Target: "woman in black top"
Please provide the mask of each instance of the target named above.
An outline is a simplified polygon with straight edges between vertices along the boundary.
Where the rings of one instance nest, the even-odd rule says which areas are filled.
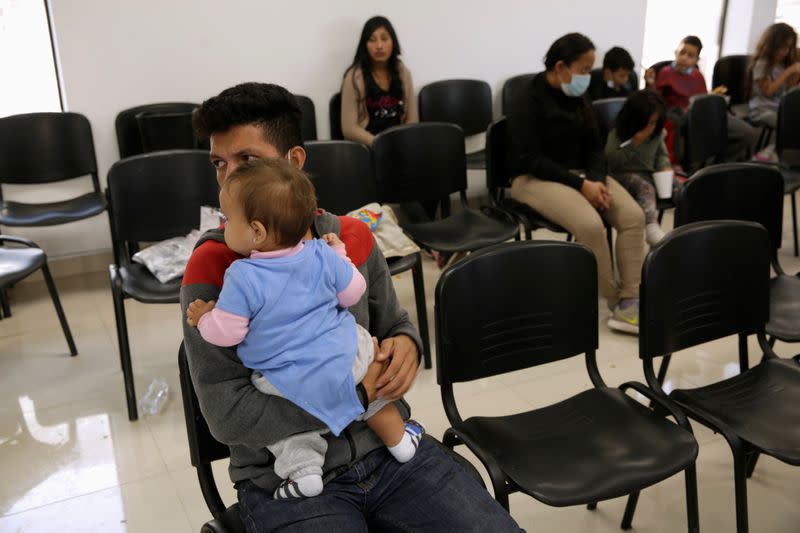
[[[612,329],[638,334],[639,281],[644,252],[644,214],[629,193],[607,173],[605,157],[593,111],[585,95],[595,58],[595,47],[587,37],[577,33],[562,36],[550,47],[545,58],[546,71],[538,74],[512,103],[507,114],[509,131],[517,177],[512,181],[511,196],[517,200],[528,204],[548,219],[560,225],[593,250],[597,260],[600,292],[614,312],[608,323]],[[611,255],[605,236],[604,220],[618,231],[616,249],[620,280],[615,279]]]
[[[396,125],[419,122],[412,81],[410,72],[399,58],[401,50],[397,36],[389,20],[384,17],[377,16],[370,19],[365,23],[353,62],[344,75],[342,90],[341,126],[343,134],[346,139],[370,145],[375,135],[388,128]]]

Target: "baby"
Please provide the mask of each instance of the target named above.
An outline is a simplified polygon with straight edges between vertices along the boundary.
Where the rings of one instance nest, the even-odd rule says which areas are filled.
[[[363,379],[378,347],[376,339],[357,323],[346,308],[358,302],[367,287],[364,278],[346,256],[344,245],[335,234],[327,234],[321,239],[302,241],[317,212],[314,187],[304,173],[285,161],[263,159],[242,164],[224,183],[219,194],[221,209],[227,219],[224,236],[227,246],[244,257],[228,267],[218,302],[195,300],[187,309],[187,323],[197,327],[204,340],[219,346],[238,346],[237,355],[252,372],[252,383],[262,393],[283,396],[323,422],[336,436],[354,420],[365,420],[397,460],[405,463],[413,457],[424,430],[414,421],[404,422],[396,406],[386,400],[375,400],[365,412],[354,387]],[[284,480],[275,491],[274,498],[311,497],[323,492],[322,469],[327,445],[325,431],[296,434],[266,447],[275,456],[274,472]]]

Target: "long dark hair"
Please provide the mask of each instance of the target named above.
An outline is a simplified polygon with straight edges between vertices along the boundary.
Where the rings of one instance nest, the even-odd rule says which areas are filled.
[[[391,23],[386,17],[380,16],[374,16],[368,20],[364,24],[354,57],[353,62],[345,72],[345,77],[351,69],[359,68],[365,78],[370,74],[372,66],[372,61],[367,48],[367,43],[373,33],[380,28],[384,28],[389,34],[392,40],[392,52],[388,60],[389,71],[393,81],[396,80],[402,92],[402,80],[399,74],[399,70],[401,50],[401,46],[396,33]],[[364,99],[365,95],[361,95],[355,83],[355,76],[353,82],[357,94],[360,101]]]
[[[661,134],[665,120],[665,105],[663,99],[653,91],[646,89],[634,92],[627,99],[617,116],[615,124],[618,137],[622,141],[632,138],[634,134],[646,127],[653,112],[658,114],[658,121],[651,138],[655,138]]]
[[[775,61],[778,50],[783,46],[788,43],[789,47],[789,52],[781,65],[787,67],[797,61],[797,34],[791,26],[785,23],[775,23],[767,28],[761,36],[759,40],[747,70],[746,87],[746,94],[750,97],[752,90],[752,81],[754,67],[757,61],[762,59],[766,61],[768,68],[776,65]]]
[[[562,61],[568,66],[582,55],[591,50],[595,50],[595,46],[589,38],[582,34],[578,33],[569,33],[556,40],[549,48],[544,58],[544,63],[547,71],[552,71],[558,61]]]

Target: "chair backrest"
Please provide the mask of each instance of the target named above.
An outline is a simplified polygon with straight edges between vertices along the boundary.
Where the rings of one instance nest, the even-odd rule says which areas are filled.
[[[730,98],[729,105],[735,105],[745,103],[748,101],[745,90],[748,64],[751,58],[751,55],[730,55],[719,58],[714,66],[712,77],[712,87],[717,87],[724,84],[728,89],[727,94]]]
[[[402,202],[439,200],[454,192],[465,191],[467,187],[464,135],[460,127],[453,124],[437,123],[419,123],[398,126],[390,128],[376,136],[372,145],[374,166],[379,202]]]
[[[491,87],[485,81],[468,79],[441,80],[427,85],[420,90],[418,98],[420,120],[424,122],[440,122],[456,124],[461,127],[465,135],[474,135],[480,133],[484,133],[492,119],[492,100]]]
[[[294,95],[301,110],[301,132],[303,141],[312,141],[317,139],[317,132],[315,108],[313,101],[309,97],[301,95]]]
[[[136,115],[136,120],[139,130],[143,154],[157,151],[179,149],[199,149],[199,143],[196,137],[192,123],[192,111],[172,112],[160,112],[146,111]]]
[[[609,133],[614,126],[617,115],[622,108],[626,100],[623,96],[616,98],[611,98],[596,100],[592,104],[596,115],[602,143],[604,145]]]
[[[650,66],[649,68],[653,70],[657,76],[660,70],[664,67],[671,64],[674,60],[664,60],[655,63]]]
[[[727,143],[727,105],[722,95],[706,94],[691,97],[687,113],[684,160],[684,167],[689,170],[699,166],[701,167],[710,162],[720,161],[725,151]]]
[[[170,102],[166,103],[158,103],[142,105],[123,110],[117,114],[115,121],[115,126],[120,158],[125,158],[144,153],[138,124],[136,119],[136,115],[146,112],[161,113],[172,113],[191,112],[199,105],[195,103],[181,102]]]
[[[64,112],[62,113],[34,113],[8,116],[0,119],[0,183],[17,184],[40,184],[60,181],[87,175],[92,175],[95,191],[100,192],[93,139],[90,123],[86,117],[78,113]]]
[[[332,96],[329,102],[330,135],[332,140],[344,140],[344,138],[341,126],[341,92],[338,92]]]
[[[792,168],[796,168],[800,167],[800,89],[795,89],[782,96],[778,111],[776,142],[776,151],[779,156],[782,163]]]
[[[209,163],[207,150],[175,150],[143,154],[118,161],[110,169],[108,175],[108,186],[109,214],[111,221],[112,240],[120,258],[127,258],[129,254],[123,251],[126,244],[159,241],[186,234],[200,226],[200,207],[205,205],[218,206],[218,187],[213,166]]]
[[[730,163],[710,166],[695,173],[684,185],[677,199],[675,218],[675,227],[701,221],[720,220],[736,220],[754,222],[763,226],[769,233],[773,250],[777,250],[780,245],[782,237],[783,197],[783,181],[780,171],[771,166],[753,163]]]
[[[491,194],[497,194],[503,189],[510,187],[511,169],[512,167],[510,159],[511,155],[511,149],[508,138],[507,118],[503,117],[490,124],[486,133],[486,184]]]
[[[650,251],[643,264],[640,294],[640,330],[639,339],[640,357],[646,359],[670,354],[686,348],[741,332],[753,333],[762,330],[769,316],[770,241],[767,231],[757,223],[736,221],[710,221],[695,223],[675,229]]]
[[[304,169],[315,186],[319,207],[339,216],[377,200],[374,182],[371,155],[368,147],[360,143],[338,140],[340,141],[313,141],[305,144],[307,157]]]
[[[536,73],[531,73],[514,76],[505,81],[503,85],[501,99],[501,106],[503,115],[507,115],[509,110],[514,104],[515,100],[523,95],[522,91],[530,87],[530,83],[536,75]]]
[[[552,362],[595,350],[598,344],[597,269],[595,258],[591,251],[583,245],[558,241],[518,241],[494,246],[475,252],[443,273],[436,287],[435,300],[437,378],[439,385],[472,380]]]

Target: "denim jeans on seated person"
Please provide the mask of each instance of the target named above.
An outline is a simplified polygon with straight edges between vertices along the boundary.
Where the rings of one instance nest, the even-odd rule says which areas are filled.
[[[412,460],[404,464],[397,462],[384,447],[375,450],[326,485],[321,495],[310,498],[274,500],[271,492],[261,489],[248,480],[237,484],[241,516],[248,533],[285,532],[324,533],[397,532],[487,532],[498,533],[522,531],[510,516],[474,478],[449,456],[430,438],[425,437]]]

